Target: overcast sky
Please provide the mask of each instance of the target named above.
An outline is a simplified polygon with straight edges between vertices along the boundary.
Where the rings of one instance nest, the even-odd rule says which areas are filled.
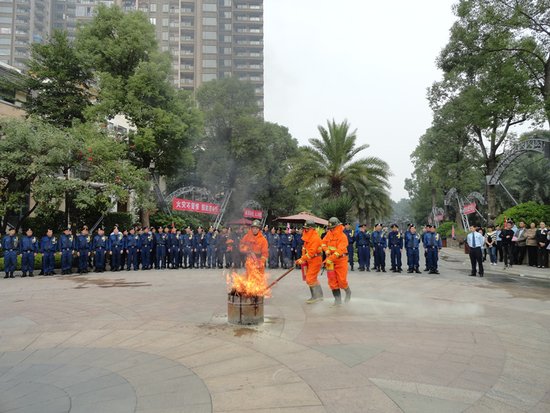
[[[395,0],[390,2],[362,0],[264,0],[265,62],[265,119],[288,127],[291,133],[301,144],[318,135],[317,126],[326,123],[326,119],[347,120],[358,133],[358,144],[370,144],[364,156],[378,156],[388,163],[393,174],[391,181],[391,196],[395,201],[408,196],[404,188],[404,181],[413,171],[410,155],[416,146],[419,138],[431,124],[431,113],[426,100],[426,88],[441,76],[435,66],[435,59],[448,40],[449,30],[454,20],[452,9],[455,0]]]

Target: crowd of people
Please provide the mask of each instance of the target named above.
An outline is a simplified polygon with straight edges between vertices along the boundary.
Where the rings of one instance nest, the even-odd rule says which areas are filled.
[[[490,265],[497,266],[499,262],[504,264],[504,269],[510,268],[514,265],[525,265],[538,268],[548,268],[549,264],[550,244],[550,231],[546,226],[545,222],[540,222],[538,228],[535,222],[531,222],[528,228],[524,220],[520,220],[517,225],[513,220],[506,220],[503,227],[490,225],[485,229],[478,226],[471,226],[467,240],[473,272],[469,275],[483,274],[483,264],[489,257]]]

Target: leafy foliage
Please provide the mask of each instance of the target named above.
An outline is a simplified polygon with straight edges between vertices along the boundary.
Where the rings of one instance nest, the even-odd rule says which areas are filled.
[[[532,201],[517,205],[504,211],[501,215],[498,216],[495,222],[501,226],[505,218],[507,219],[512,218],[516,223],[522,220],[528,225],[532,222],[537,224],[541,221],[550,222],[550,205],[545,205]]]

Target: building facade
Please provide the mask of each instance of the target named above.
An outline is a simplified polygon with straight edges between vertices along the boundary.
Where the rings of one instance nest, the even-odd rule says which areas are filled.
[[[264,86],[263,39],[263,0],[0,0],[0,61],[23,70],[33,42],[43,42],[55,28],[65,30],[73,37],[77,26],[91,20],[98,5],[103,4],[108,6],[117,5],[126,11],[143,11],[155,27],[160,49],[171,53],[173,82],[177,88],[194,90],[206,81],[233,76],[254,86],[259,105],[263,112]]]

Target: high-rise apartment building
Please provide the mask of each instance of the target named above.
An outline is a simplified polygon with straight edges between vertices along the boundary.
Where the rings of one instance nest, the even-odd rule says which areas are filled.
[[[74,36],[77,25],[91,20],[98,4],[118,5],[126,11],[140,10],[145,13],[156,28],[157,37],[161,50],[170,52],[172,57],[173,81],[178,88],[193,90],[206,81],[232,76],[253,84],[259,105],[263,110],[263,0],[0,0],[0,61],[24,69],[31,42],[42,42],[55,28],[67,30],[70,37]]]

